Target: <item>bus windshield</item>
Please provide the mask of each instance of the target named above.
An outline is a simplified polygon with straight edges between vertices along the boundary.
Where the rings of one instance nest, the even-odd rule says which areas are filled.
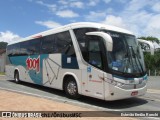
[[[138,45],[138,41],[137,43],[135,36],[122,33],[115,32],[111,31],[107,31],[105,30],[103,31],[107,33],[112,37],[113,43],[113,50],[111,51],[107,51],[107,53],[108,67],[113,71],[117,73],[122,73],[127,75],[128,74],[136,75],[143,74],[145,72],[145,68],[143,55],[142,51]]]

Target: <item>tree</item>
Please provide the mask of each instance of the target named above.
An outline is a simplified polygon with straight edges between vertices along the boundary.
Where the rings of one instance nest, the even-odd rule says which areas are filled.
[[[6,49],[6,47],[8,43],[4,42],[0,42],[0,49]]]
[[[155,42],[159,44],[160,44],[160,40],[158,38],[151,36],[146,37],[142,36],[143,37],[139,37],[138,39],[142,39],[150,41]]]
[[[151,74],[153,74],[155,70],[159,73],[160,73],[160,51],[155,51],[155,54],[153,55],[149,54],[151,53],[144,52],[144,59],[147,71],[150,70],[151,70]],[[147,40],[153,42],[157,42],[155,43],[160,44],[160,40],[158,38],[150,36],[146,37],[142,37],[138,38],[141,39]],[[140,43],[141,47],[145,47],[141,44]]]

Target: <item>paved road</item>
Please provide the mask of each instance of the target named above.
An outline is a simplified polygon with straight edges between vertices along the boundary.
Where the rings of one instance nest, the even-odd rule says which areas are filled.
[[[79,106],[85,107],[86,108],[90,108],[98,110],[109,111],[156,111],[160,111],[160,90],[155,91],[153,90],[148,91],[146,95],[142,97],[134,98],[109,102],[88,97],[83,96],[78,100],[74,100],[66,98],[65,94],[62,91],[49,88],[31,84],[29,83],[22,82],[21,84],[17,84],[12,80],[4,80],[4,77],[1,76],[0,79],[0,89],[8,89],[13,90],[17,92],[20,91],[23,93],[41,97],[54,100],[56,101],[60,101],[66,103],[73,104]]]
[[[148,88],[151,89],[156,89],[160,90],[160,76],[149,76],[148,79]]]
[[[0,80],[5,80],[7,78],[3,75],[0,75]]]

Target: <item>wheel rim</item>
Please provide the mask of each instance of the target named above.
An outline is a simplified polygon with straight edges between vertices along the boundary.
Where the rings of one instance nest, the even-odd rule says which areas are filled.
[[[75,82],[72,81],[68,83],[67,90],[70,95],[75,95],[77,91],[77,87]]]

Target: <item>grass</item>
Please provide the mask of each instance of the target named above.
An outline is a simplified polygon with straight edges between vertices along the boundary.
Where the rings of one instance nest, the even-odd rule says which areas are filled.
[[[5,73],[4,72],[0,72],[0,75],[5,75]]]

